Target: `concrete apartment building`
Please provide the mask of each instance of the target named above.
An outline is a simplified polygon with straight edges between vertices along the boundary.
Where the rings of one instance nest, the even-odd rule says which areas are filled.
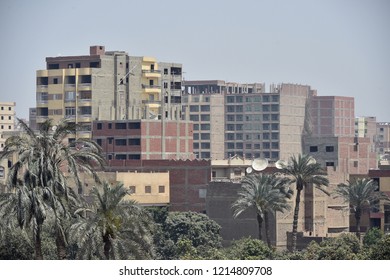
[[[304,136],[304,153],[312,155],[316,160],[324,166],[332,167],[336,170],[350,174],[367,174],[368,170],[377,168],[377,164],[376,155],[374,151],[372,137],[361,137],[355,136],[354,97],[330,96],[316,96],[312,98],[309,113],[310,122],[311,126],[308,131],[308,134]]]
[[[168,119],[177,119],[180,114],[180,100],[177,89],[181,87],[180,83],[182,74],[181,64],[171,63],[162,63],[162,72],[155,58],[149,57],[137,57],[129,56],[125,51],[105,51],[105,46],[91,46],[89,55],[78,56],[46,57],[46,70],[37,70],[36,117],[37,126],[49,118],[55,121],[65,117],[72,119],[76,123],[80,125],[80,129],[75,137],[91,137],[92,121],[99,120],[158,119],[164,117]],[[168,80],[172,82],[166,84]]]
[[[272,163],[280,159],[287,159],[293,154],[302,153],[302,134],[305,127],[307,101],[317,93],[308,86],[289,84],[271,85],[270,90],[266,92],[265,85],[260,83],[250,84],[229,83],[218,81],[185,81],[182,104],[184,111],[194,123],[194,152],[201,158],[226,159],[235,155],[248,158],[268,158]]]
[[[107,161],[116,160],[130,160],[171,159],[194,159],[192,135],[193,127],[192,122],[176,120],[166,120],[133,120],[111,121],[97,121],[93,122],[92,139],[101,146]]]
[[[379,159],[379,164],[381,169],[390,169],[390,122],[378,122],[376,125],[375,146],[376,152],[378,153]]]
[[[5,102],[1,101],[0,104],[0,152],[3,150],[6,140],[12,133],[15,129],[15,106],[16,106],[15,102]],[[8,170],[12,163],[12,159],[6,159],[0,162],[0,192],[5,190],[6,180],[8,174]]]

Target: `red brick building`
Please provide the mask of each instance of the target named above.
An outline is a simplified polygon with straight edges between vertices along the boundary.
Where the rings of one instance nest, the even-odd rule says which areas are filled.
[[[107,160],[111,160],[168,159],[194,159],[193,148],[193,127],[192,122],[187,121],[151,120],[125,120],[123,121],[95,121],[93,124],[92,139],[98,143],[102,148]]]

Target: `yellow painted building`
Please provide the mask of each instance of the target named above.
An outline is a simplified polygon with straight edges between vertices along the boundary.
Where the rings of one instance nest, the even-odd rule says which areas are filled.
[[[136,201],[140,204],[146,206],[164,206],[169,204],[170,202],[169,172],[100,172],[99,176],[103,182],[105,180],[112,184],[115,184],[119,182],[124,184],[124,186],[128,188],[132,194],[127,197],[127,199],[131,199]],[[88,176],[80,176],[83,183],[83,189],[78,192],[86,196],[91,196],[91,191],[96,184],[94,183],[93,179]]]

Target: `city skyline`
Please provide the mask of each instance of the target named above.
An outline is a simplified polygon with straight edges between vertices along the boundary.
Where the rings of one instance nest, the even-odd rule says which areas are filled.
[[[179,1],[151,1],[145,4],[134,1],[111,1],[112,5],[104,6],[97,1],[68,1],[63,3],[58,1],[6,1],[0,2],[0,35],[3,40],[0,49],[1,64],[0,69],[0,80],[2,84],[1,101],[15,101],[17,117],[28,118],[28,107],[35,107],[36,70],[45,69],[45,57],[86,55],[90,45],[105,45],[107,50],[123,50],[133,56],[153,56],[159,61],[175,61],[183,64],[184,78],[188,80],[223,80],[242,83],[265,83],[268,88],[271,83],[292,83],[309,85],[321,95],[351,96],[355,98],[355,116],[376,116],[378,122],[390,121],[390,115],[387,106],[387,90],[386,79],[390,71],[390,56],[386,53],[390,46],[390,34],[385,30],[390,24],[390,3],[386,1],[295,1],[291,3],[287,1],[224,1],[199,1],[183,4]]]

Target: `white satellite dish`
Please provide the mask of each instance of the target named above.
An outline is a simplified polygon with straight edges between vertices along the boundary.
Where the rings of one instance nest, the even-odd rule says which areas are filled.
[[[308,161],[309,164],[316,164],[316,162],[315,158],[311,157],[310,157]]]
[[[268,160],[264,158],[265,159],[261,158],[257,158],[253,160],[252,164],[252,168],[256,171],[261,171],[265,169],[268,165]]]
[[[253,172],[253,171],[252,167],[247,167],[246,169],[246,173],[249,174]]]
[[[281,159],[279,160],[275,163],[275,167],[278,169],[282,169],[287,166],[287,162],[284,160]]]

